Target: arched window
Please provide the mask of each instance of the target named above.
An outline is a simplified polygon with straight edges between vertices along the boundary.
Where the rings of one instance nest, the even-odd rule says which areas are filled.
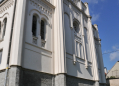
[[[1,65],[2,55],[2,50],[0,50],[0,63]]]
[[[35,36],[36,36],[37,24],[37,18],[34,14],[33,16],[32,25],[32,35]]]
[[[1,33],[1,21],[0,23],[0,35]]]
[[[79,32],[79,27],[78,23],[74,21],[73,24],[74,29],[78,34]]]
[[[44,40],[45,40],[45,23],[42,19],[41,22],[41,34],[40,32],[41,36],[41,39]]]
[[[7,22],[7,19],[6,17],[3,21],[4,25],[3,34],[3,38],[5,35]]]

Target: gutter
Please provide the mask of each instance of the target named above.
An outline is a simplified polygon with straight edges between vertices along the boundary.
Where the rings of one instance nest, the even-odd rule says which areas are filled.
[[[15,0],[14,10],[13,13],[14,11],[13,16],[12,22],[13,20],[12,24],[10,36],[9,47],[8,56],[7,61],[7,65],[5,75],[5,79],[4,86],[6,86],[8,74],[9,67],[10,55],[11,49],[12,39],[13,29],[15,16],[15,13],[17,0]]]

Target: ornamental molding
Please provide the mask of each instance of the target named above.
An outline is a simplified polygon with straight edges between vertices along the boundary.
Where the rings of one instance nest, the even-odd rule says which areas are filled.
[[[0,16],[0,18],[9,17],[9,13],[5,13],[4,15]]]
[[[75,41],[80,42],[78,43],[82,44],[82,39],[81,34],[77,34],[79,35],[75,34]]]
[[[14,4],[14,1],[12,0],[6,0],[5,2],[0,5],[0,14],[1,14],[8,9]]]
[[[52,16],[53,10],[55,7],[47,1],[41,0],[30,0],[30,4],[36,7],[40,13],[45,14],[49,15],[47,16]]]

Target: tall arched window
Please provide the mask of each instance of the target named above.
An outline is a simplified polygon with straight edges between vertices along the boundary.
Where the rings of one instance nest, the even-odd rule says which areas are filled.
[[[5,18],[3,22],[4,24],[3,34],[3,38],[4,38],[6,30],[7,20],[7,18]]]
[[[79,27],[78,23],[74,21],[73,24],[74,29],[78,34],[79,32]]]
[[[42,19],[41,22],[41,34],[40,32],[41,36],[41,39],[44,40],[45,40],[45,23]]]
[[[35,36],[36,36],[37,24],[37,18],[34,14],[32,22],[32,35]]]

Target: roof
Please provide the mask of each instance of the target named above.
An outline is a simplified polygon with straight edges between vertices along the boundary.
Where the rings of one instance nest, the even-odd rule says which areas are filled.
[[[117,62],[119,62],[118,60],[115,64],[110,70],[107,74],[113,69]]]

